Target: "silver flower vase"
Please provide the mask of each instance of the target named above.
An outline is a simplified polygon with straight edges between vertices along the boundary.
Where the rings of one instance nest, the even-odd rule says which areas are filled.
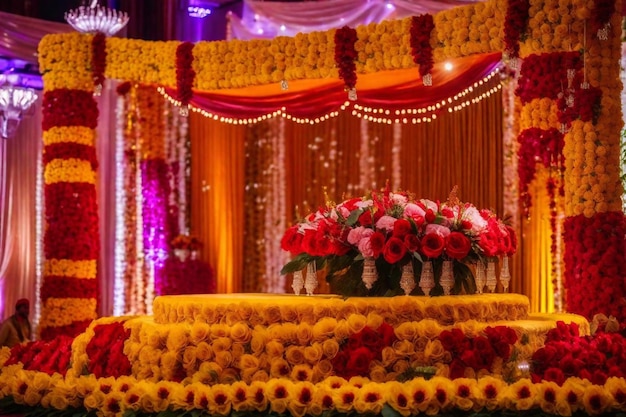
[[[406,265],[404,265],[402,269],[402,273],[400,281],[400,287],[404,290],[405,295],[409,295],[412,292],[416,285],[414,277],[414,272],[411,260]]]
[[[300,295],[301,290],[304,288],[304,280],[302,271],[295,271],[293,275],[292,289],[293,289],[295,295]]]
[[[307,266],[306,278],[305,281],[304,286],[308,295],[311,296],[314,292],[318,285],[317,274],[315,262],[310,262]]]
[[[500,281],[503,287],[503,292],[508,292],[508,290],[511,278],[509,267],[509,260],[508,256],[504,256],[502,262],[502,267],[500,273]]]
[[[482,261],[478,261],[476,265],[475,281],[476,287],[476,291],[478,294],[482,294],[486,283],[486,268],[483,262]]]
[[[434,275],[432,261],[423,262],[422,267],[419,284],[418,284],[423,293],[427,296],[429,295],[431,290],[435,287]]]
[[[452,289],[454,285],[453,266],[453,261],[445,260],[442,266],[442,272],[439,283],[443,289],[445,295],[450,295]]]
[[[374,284],[378,279],[378,275],[376,267],[374,258],[369,257],[364,259],[364,262],[362,276],[362,281],[364,282],[365,286],[370,291]]]
[[[495,262],[491,260],[487,262],[486,279],[486,285],[490,293],[491,292],[495,292],[497,284],[496,272],[495,267]]]

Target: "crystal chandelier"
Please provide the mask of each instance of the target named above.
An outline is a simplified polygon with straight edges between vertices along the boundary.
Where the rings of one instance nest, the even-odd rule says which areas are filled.
[[[98,0],[92,0],[89,6],[84,4],[77,9],[71,10],[65,13],[65,20],[76,30],[83,33],[102,33],[107,36],[111,36],[121,30],[128,22],[128,17],[127,13],[98,5]]]
[[[0,136],[6,139],[12,137],[15,133],[20,122],[26,111],[34,104],[38,97],[34,89],[7,84],[0,87]],[[9,78],[0,74],[0,80],[3,81]]]

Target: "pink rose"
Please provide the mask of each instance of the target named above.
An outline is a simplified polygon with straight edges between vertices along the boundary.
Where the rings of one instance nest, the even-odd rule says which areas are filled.
[[[371,241],[370,237],[362,239],[358,242],[358,249],[361,254],[365,257],[374,257],[374,251],[372,247]]]
[[[395,222],[397,221],[397,219],[393,217],[387,215],[383,215],[376,223],[376,228],[386,230],[384,231],[389,232],[393,231]]]
[[[427,224],[425,230],[425,234],[436,234],[441,237],[445,238],[449,236],[451,232],[449,228],[443,225],[437,224]]]
[[[421,207],[416,204],[412,203],[410,203],[405,206],[404,211],[404,216],[407,217],[414,218],[412,219],[418,218],[422,218],[424,217],[426,212]]]
[[[355,228],[350,230],[347,237],[348,242],[353,245],[358,245],[361,240],[370,236],[374,233],[374,230],[372,229],[361,226]]]

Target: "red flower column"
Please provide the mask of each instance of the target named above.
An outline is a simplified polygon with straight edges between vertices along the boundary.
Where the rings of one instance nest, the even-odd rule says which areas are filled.
[[[591,106],[592,111],[572,122],[570,131],[565,135],[565,202],[566,218],[564,226],[565,258],[565,280],[567,307],[569,311],[591,317],[597,313],[616,316],[620,321],[626,320],[625,285],[626,270],[625,241],[626,228],[621,207],[621,187],[619,167],[620,143],[620,133],[622,126],[620,93],[622,88],[620,73],[621,15],[615,11],[615,3],[606,17],[598,14],[606,14],[607,8],[602,6],[605,2],[599,1],[586,22],[586,76],[582,81],[584,93],[575,96],[576,101],[582,101],[581,105]],[[596,32],[604,21],[611,23],[605,40],[600,40]],[[595,87],[601,89],[601,95],[594,92]]]
[[[42,124],[44,145],[43,154],[45,194],[45,218],[43,283],[40,292],[42,307],[40,322],[40,338],[50,339],[60,335],[74,336],[82,332],[97,315],[97,261],[99,254],[99,231],[95,181],[97,168],[95,143],[98,114],[97,104],[93,97],[94,83],[93,74],[89,69],[92,57],[91,53],[93,36],[72,33],[46,36],[39,45],[40,68],[44,76],[43,120]]]

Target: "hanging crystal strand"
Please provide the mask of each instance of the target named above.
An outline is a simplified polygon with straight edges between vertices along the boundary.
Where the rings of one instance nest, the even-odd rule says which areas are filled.
[[[304,288],[304,281],[303,274],[301,270],[294,272],[293,277],[292,287],[294,292],[296,295],[300,295],[301,290]]]
[[[419,284],[420,289],[423,291],[424,295],[428,296],[430,292],[435,286],[434,276],[433,269],[432,261],[427,261],[423,263],[422,268]]]
[[[317,274],[315,262],[310,262],[307,266],[307,271],[304,286],[308,295],[310,296],[314,294],[314,290],[318,287]]]
[[[402,273],[400,281],[400,286],[404,291],[406,296],[412,292],[416,285],[414,277],[414,272],[411,260],[406,265],[404,265],[402,269]]]
[[[508,292],[508,289],[511,277],[510,275],[509,264],[509,260],[508,256],[504,256],[503,258],[503,262],[502,267],[500,273],[500,281],[503,287],[503,291],[504,293]]]
[[[484,264],[482,261],[478,261],[476,266],[476,270],[475,281],[477,292],[478,294],[482,294],[485,286],[486,280],[486,269]]]
[[[372,288],[374,283],[378,280],[378,276],[374,258],[370,257],[364,259],[363,271],[362,276],[362,280],[364,283],[366,288],[369,290]]]
[[[445,260],[442,267],[442,274],[440,280],[440,284],[442,287],[445,295],[450,295],[452,289],[454,285],[453,266],[453,261]]]
[[[491,260],[489,260],[487,264],[486,279],[486,285],[490,293],[491,292],[495,292],[497,281],[495,270],[495,262]]]

